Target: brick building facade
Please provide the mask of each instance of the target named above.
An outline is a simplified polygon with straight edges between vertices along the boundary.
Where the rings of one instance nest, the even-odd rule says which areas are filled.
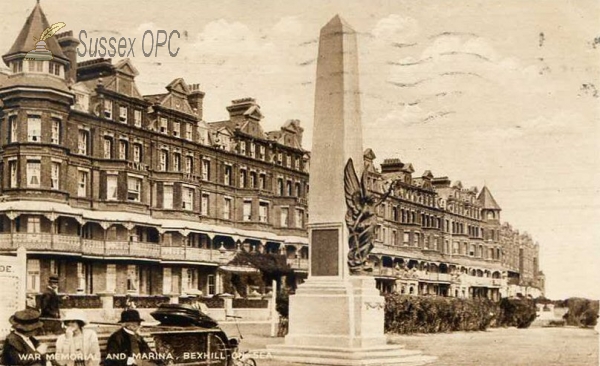
[[[207,123],[203,117],[203,94],[198,84],[188,84],[181,78],[173,80],[162,94],[142,95],[136,85],[137,71],[130,60],[96,59],[77,63],[76,40],[70,31],[50,38],[45,42],[55,58],[49,61],[26,60],[25,55],[35,47],[34,40],[49,24],[38,3],[9,51],[2,58],[11,71],[0,72],[0,176],[0,250],[10,252],[23,245],[28,251],[28,291],[39,293],[50,274],[60,275],[60,288],[67,293],[176,294],[200,290],[209,295],[223,290],[219,268],[226,263],[240,250],[285,254],[291,267],[300,273],[307,273],[308,241],[306,236],[309,153],[301,147],[303,130],[298,120],[289,120],[277,131],[263,131],[261,108],[253,98],[235,99],[228,108],[229,120]],[[371,258],[380,290],[420,294],[499,297],[511,278],[519,284],[540,287],[537,244],[500,224],[500,208],[485,186],[480,193],[426,172],[420,177],[413,177],[414,168],[397,160],[385,160],[380,171],[373,166],[374,152],[365,151],[365,166],[369,171],[369,188],[378,195],[385,179],[402,178],[390,199],[380,208],[376,247]]]

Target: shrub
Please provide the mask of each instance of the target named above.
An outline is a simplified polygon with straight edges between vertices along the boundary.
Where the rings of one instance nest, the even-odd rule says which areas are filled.
[[[385,310],[385,330],[389,332],[406,334],[415,333],[430,333],[456,331],[474,331],[487,329],[492,323],[497,312],[497,305],[487,299],[464,299],[441,297],[419,297],[395,294],[386,295]]]
[[[525,328],[529,327],[536,317],[536,307],[534,301],[525,298],[515,299],[511,299],[503,298],[499,304],[499,313],[497,321],[497,326],[503,326],[505,327],[514,326],[518,328]]]
[[[598,301],[581,298],[570,298],[565,301],[565,304],[568,309],[567,313],[563,317],[567,324],[567,325],[589,327],[595,326],[597,324],[597,320],[599,307],[599,303]]]

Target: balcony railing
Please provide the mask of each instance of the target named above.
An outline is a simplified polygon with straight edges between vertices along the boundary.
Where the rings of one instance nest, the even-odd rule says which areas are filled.
[[[216,262],[223,264],[229,262],[235,255],[235,251],[225,251],[214,249],[197,248],[178,246],[164,246],[160,248],[160,255],[163,260],[186,260],[193,261]]]
[[[287,258],[287,263],[292,269],[303,270],[308,270],[308,259],[302,258]]]

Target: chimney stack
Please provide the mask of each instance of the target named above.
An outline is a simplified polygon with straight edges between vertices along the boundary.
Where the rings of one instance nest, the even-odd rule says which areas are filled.
[[[80,42],[79,42],[77,38],[73,37],[73,31],[68,31],[56,35],[59,44],[63,52],[70,62],[70,66],[65,69],[65,79],[70,83],[77,83],[77,53],[76,49]]]
[[[205,93],[200,90],[200,84],[192,84],[189,86],[190,92],[187,97],[189,103],[192,108],[195,112],[199,120],[202,120],[203,116],[203,100]]]

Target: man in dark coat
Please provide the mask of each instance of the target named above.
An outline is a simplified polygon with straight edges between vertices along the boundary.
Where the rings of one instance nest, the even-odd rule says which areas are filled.
[[[47,345],[40,342],[32,336],[44,325],[39,321],[40,313],[36,310],[30,308],[25,310],[17,311],[9,320],[12,325],[13,331],[5,338],[2,354],[2,365],[46,366],[46,357]]]
[[[60,319],[60,298],[58,294],[58,276],[50,276],[47,287],[42,294],[40,301],[41,318],[45,318],[44,323],[44,330],[46,334],[57,334],[62,332],[62,329]],[[51,320],[48,318],[57,319],[56,321]]]
[[[138,311],[134,309],[127,309],[121,313],[121,320],[118,322],[122,324],[122,328],[113,333],[109,338],[107,342],[106,355],[104,366],[159,365],[162,363],[143,338],[138,333],[143,319],[141,319]]]

